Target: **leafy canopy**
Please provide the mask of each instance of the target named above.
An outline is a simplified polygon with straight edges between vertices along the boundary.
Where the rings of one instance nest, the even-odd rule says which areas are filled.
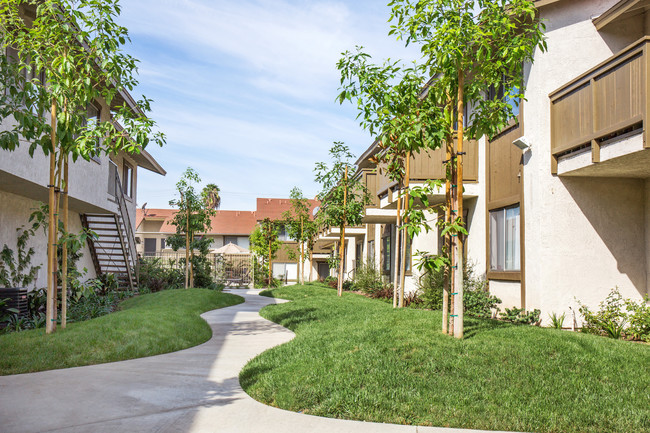
[[[353,177],[355,170],[353,162],[353,156],[346,145],[340,142],[335,142],[329,152],[332,159],[331,165],[321,162],[316,163],[315,172],[316,182],[320,184],[322,189],[317,196],[321,204],[317,217],[324,228],[335,227],[346,225],[355,226],[361,224],[364,208],[370,201],[367,189],[357,178]]]
[[[126,103],[130,98],[126,93],[136,88],[137,60],[123,52],[123,46],[129,39],[127,29],[115,22],[121,11],[118,0],[3,0],[0,4],[0,49],[8,50],[9,56],[0,55],[0,80],[3,90],[0,94],[0,121],[10,118],[9,128],[0,132],[0,149],[16,150],[21,136],[30,142],[29,152],[32,156],[38,147],[46,154],[52,151],[51,134],[51,106],[56,105],[56,144],[62,148],[62,153],[77,158],[89,159],[101,153],[139,152],[152,140],[161,145],[166,141],[164,135],[154,131],[155,123],[144,114],[150,110],[150,100],[144,97],[135,103]],[[109,107],[110,115],[89,119],[89,107],[96,105],[103,100]]]

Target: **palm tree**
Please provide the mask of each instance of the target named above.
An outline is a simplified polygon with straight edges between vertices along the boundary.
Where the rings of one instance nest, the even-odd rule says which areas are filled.
[[[215,184],[209,184],[204,187],[202,192],[202,196],[205,204],[207,208],[216,210],[220,207],[221,199],[219,194],[221,189]]]

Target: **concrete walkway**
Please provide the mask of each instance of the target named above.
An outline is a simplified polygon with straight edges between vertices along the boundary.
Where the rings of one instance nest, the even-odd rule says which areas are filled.
[[[202,314],[213,330],[213,337],[206,343],[183,351],[121,362],[19,375],[0,377],[0,432],[111,432],[180,432],[259,433],[382,432],[471,432],[466,430],[393,425],[339,420],[294,413],[263,405],[249,397],[239,386],[238,374],[248,360],[267,349],[293,339],[293,333],[260,317],[257,311],[277,300],[259,296],[259,290],[235,290],[231,292],[246,298],[246,303]]]

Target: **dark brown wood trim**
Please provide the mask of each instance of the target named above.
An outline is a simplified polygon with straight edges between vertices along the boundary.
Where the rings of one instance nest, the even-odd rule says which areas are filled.
[[[490,280],[516,281],[522,281],[522,271],[487,271],[487,278]]]

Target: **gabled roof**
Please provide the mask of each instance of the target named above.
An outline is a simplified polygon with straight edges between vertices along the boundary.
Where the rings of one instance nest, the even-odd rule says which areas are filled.
[[[212,217],[210,234],[215,235],[243,235],[248,236],[254,229],[257,223],[255,212],[249,211],[224,211],[217,211],[215,216]],[[170,234],[176,232],[176,227],[170,223],[177,211],[174,209],[147,209],[144,211],[141,209],[136,209],[136,231],[142,221],[164,221],[160,229],[160,233],[166,233]]]
[[[262,198],[257,198],[257,220],[260,221],[266,218],[269,218],[273,220],[278,220],[282,219],[282,214],[291,209],[291,203],[290,199]],[[310,209],[310,215],[313,215],[313,209],[319,205],[318,200],[309,199]]]

